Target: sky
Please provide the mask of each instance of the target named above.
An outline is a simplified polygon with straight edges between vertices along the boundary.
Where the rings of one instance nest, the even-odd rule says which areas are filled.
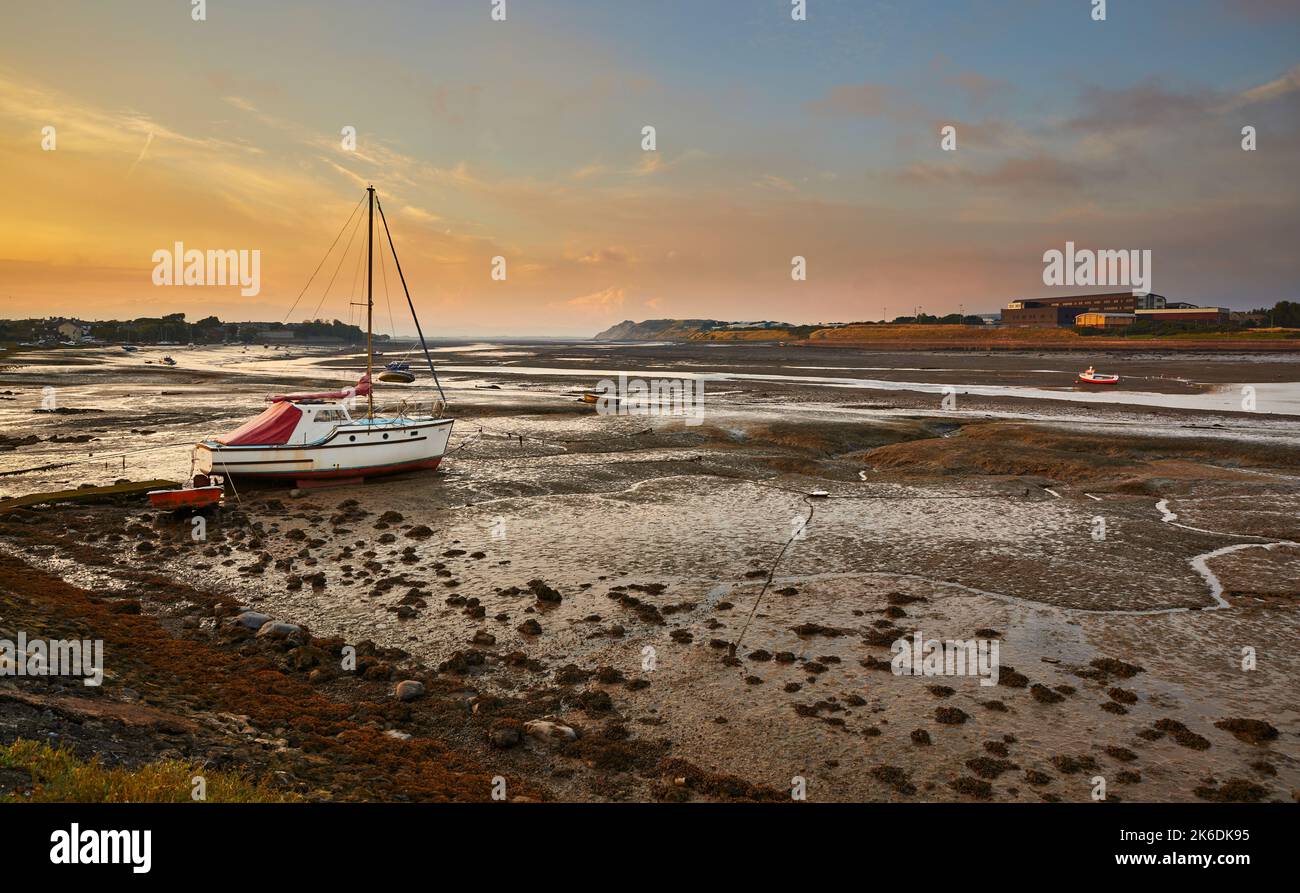
[[[1152,251],[1152,290],[1175,300],[1242,309],[1300,298],[1300,0],[1107,0],[1105,21],[1093,20],[1094,0],[806,0],[806,21],[792,19],[793,0],[505,0],[505,21],[493,21],[494,0],[206,0],[206,20],[196,22],[191,0],[53,0],[0,11],[0,162],[6,194],[0,219],[0,317],[130,318],[176,312],[234,320],[356,319],[360,239],[326,254],[370,182],[377,188],[425,332],[440,335],[588,335],[624,319],[690,317],[811,323],[997,310],[1013,299],[1054,293],[1043,284],[1043,252],[1066,247]],[[237,285],[154,285],[155,252],[179,242],[189,249],[260,251],[260,292],[245,296]],[[376,331],[413,332],[390,267],[387,296],[377,267]],[[956,151],[942,149],[942,127],[955,127]],[[1242,128],[1255,127],[1256,150],[1242,150]],[[806,259],[806,279],[791,277],[794,257]],[[655,127],[655,150],[643,149],[644,127]],[[344,145],[343,128],[356,128],[355,150]]]

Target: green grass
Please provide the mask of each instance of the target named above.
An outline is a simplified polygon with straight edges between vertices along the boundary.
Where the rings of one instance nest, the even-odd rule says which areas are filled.
[[[97,757],[86,763],[70,751],[31,740],[20,739],[0,748],[0,769],[27,769],[36,785],[29,794],[11,794],[0,796],[0,802],[75,802],[79,803],[192,802],[193,778],[200,775],[206,780],[206,802],[289,802],[301,799],[293,793],[274,790],[241,774],[199,768],[195,764],[176,760],[162,760],[133,770],[103,767]]]

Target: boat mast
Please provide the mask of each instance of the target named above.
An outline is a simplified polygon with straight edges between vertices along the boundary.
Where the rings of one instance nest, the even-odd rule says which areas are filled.
[[[372,332],[373,304],[373,257],[374,209],[375,193],[373,185],[369,185],[367,188],[368,196],[367,275],[367,380],[370,384],[368,390],[368,418],[372,421],[374,417],[373,396],[374,385],[372,376],[373,366]]]

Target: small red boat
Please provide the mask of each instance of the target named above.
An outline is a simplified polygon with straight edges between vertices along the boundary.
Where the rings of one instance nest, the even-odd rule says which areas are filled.
[[[224,496],[224,485],[219,483],[213,484],[208,476],[199,474],[195,476],[190,486],[173,489],[147,491],[147,496],[151,505],[158,508],[175,510],[180,509],[202,509],[218,504]]]
[[[1094,368],[1090,366],[1088,369],[1078,374],[1078,380],[1083,383],[1094,384],[1116,384],[1119,380],[1119,375],[1105,374],[1095,372]]]

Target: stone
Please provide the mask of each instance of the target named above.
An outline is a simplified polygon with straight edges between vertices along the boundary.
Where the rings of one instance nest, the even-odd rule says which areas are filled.
[[[398,683],[395,689],[395,695],[399,700],[408,702],[423,697],[425,693],[425,684],[416,680],[405,680]]]
[[[257,637],[262,638],[285,639],[292,637],[301,637],[303,632],[302,627],[291,623],[267,620],[258,630]]]
[[[578,736],[573,728],[548,720],[532,720],[524,723],[523,730],[525,734],[534,739],[545,743],[556,744],[576,740]]]
[[[236,624],[245,628],[256,631],[260,631],[265,624],[269,622],[271,618],[267,615],[253,611],[245,611],[237,616],[235,619]]]

